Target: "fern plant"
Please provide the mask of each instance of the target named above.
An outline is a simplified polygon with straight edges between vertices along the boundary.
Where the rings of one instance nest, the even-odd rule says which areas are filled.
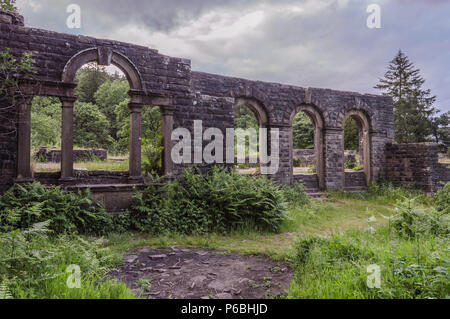
[[[65,192],[58,187],[48,188],[38,183],[34,183],[25,186],[17,185],[8,191],[0,197],[0,229],[8,230],[10,228],[26,229],[34,224],[48,220],[50,221],[49,227],[55,234],[76,232],[84,234],[90,234],[101,235],[109,232],[112,228],[112,222],[111,218],[104,209],[101,204],[91,199],[88,191],[75,193]]]

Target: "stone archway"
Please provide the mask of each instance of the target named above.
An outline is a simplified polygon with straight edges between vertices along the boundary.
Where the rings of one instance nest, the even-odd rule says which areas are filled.
[[[310,104],[302,104],[296,107],[295,107],[290,116],[290,130],[289,137],[290,149],[289,153],[290,159],[290,167],[291,183],[295,182],[294,181],[293,166],[293,124],[294,118],[299,112],[303,112],[308,115],[312,122],[314,127],[314,142],[315,164],[318,183],[319,189],[322,190],[325,188],[325,180],[324,147],[324,138],[323,134],[324,122],[323,118],[319,110],[314,105]]]
[[[123,55],[108,48],[91,48],[80,52],[73,56],[66,64],[62,73],[61,81],[65,83],[74,83],[76,72],[84,65],[91,62],[96,62],[100,65],[108,66],[112,64],[116,66],[125,74],[130,86],[129,96],[130,96],[129,108],[130,112],[130,146],[129,175],[130,179],[138,181],[142,179],[141,174],[141,115],[145,93],[143,89],[142,79],[137,69],[131,61]],[[72,96],[61,97],[63,108],[62,114],[61,171],[61,177],[62,181],[73,179],[73,110],[76,97]]]
[[[90,48],[82,51],[73,56],[66,64],[63,71],[61,79],[62,82],[73,83],[77,72],[82,66],[90,62],[96,62],[100,65],[105,66],[114,65],[120,69],[125,75],[130,85],[131,90],[143,90],[142,80],[139,72],[134,64],[125,56],[108,48],[107,49],[97,48]]]
[[[371,130],[370,119],[366,113],[361,110],[355,110],[355,109],[347,112],[344,117],[342,123],[343,127],[345,123],[351,116],[356,122],[357,126],[359,130],[359,146],[360,158],[362,158],[362,162],[364,169],[364,174],[367,187],[373,180],[371,162],[372,164],[371,153],[371,138],[370,134]],[[342,138],[342,152],[344,152],[344,141]],[[344,170],[344,180],[343,185],[345,185],[345,168],[341,168]]]
[[[269,123],[268,115],[265,108],[261,102],[257,100],[252,98],[242,97],[235,98],[234,108],[241,106],[245,106],[253,113],[256,118],[260,129],[268,129]],[[263,161],[261,159],[262,153],[261,151],[264,147],[266,155],[270,153],[269,147],[269,130],[266,130],[266,134],[260,134],[261,130],[258,132],[259,142],[258,140],[259,152],[259,158],[258,162],[261,168],[262,164],[263,166]]]

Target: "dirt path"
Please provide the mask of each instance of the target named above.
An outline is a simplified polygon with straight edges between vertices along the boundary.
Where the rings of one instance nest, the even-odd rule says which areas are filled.
[[[119,278],[131,288],[146,298],[163,299],[169,298],[180,299],[255,299],[272,298],[284,295],[293,277],[293,272],[287,263],[276,261],[266,257],[256,256],[245,256],[225,251],[215,251],[203,249],[189,249],[177,246],[165,249],[142,248],[131,251],[126,255],[124,265],[111,273],[111,277]]]

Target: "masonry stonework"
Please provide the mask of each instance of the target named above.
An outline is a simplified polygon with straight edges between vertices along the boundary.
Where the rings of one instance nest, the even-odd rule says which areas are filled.
[[[244,104],[254,111],[261,128],[267,128],[269,132],[279,132],[280,159],[278,171],[269,177],[280,183],[291,184],[303,178],[293,176],[292,120],[295,114],[301,110],[310,116],[315,126],[317,176],[305,178],[310,182],[316,181],[321,190],[344,190],[345,183],[343,131],[345,119],[349,116],[359,118],[364,127],[367,159],[364,175],[368,182],[376,181],[381,177],[389,179],[394,169],[386,168],[401,165],[396,162],[398,152],[392,150],[394,131],[392,98],[384,96],[271,83],[192,71],[190,60],[163,55],[156,50],[123,42],[66,34],[26,27],[21,16],[0,10],[0,50],[10,49],[12,54],[18,57],[27,52],[31,52],[35,61],[35,77],[31,80],[21,80],[21,86],[27,96],[52,96],[60,98],[64,106],[62,126],[63,130],[62,175],[47,179],[59,183],[68,183],[73,187],[78,184],[90,184],[85,176],[82,183],[73,171],[72,121],[75,83],[74,78],[75,72],[86,62],[96,62],[101,65],[114,64],[123,70],[130,84],[130,170],[128,175],[119,177],[120,183],[142,184],[140,165],[141,108],[145,105],[158,105],[163,113],[164,167],[166,176],[177,177],[188,164],[174,164],[169,157],[172,146],[171,133],[177,127],[187,128],[194,134],[194,121],[203,121],[203,131],[211,127],[220,129],[225,136],[226,128],[234,128],[234,107],[239,104]],[[16,181],[29,181],[32,177],[29,171],[29,150],[21,146],[29,144],[29,126],[18,123],[12,135],[1,134],[12,130],[0,123],[0,191],[4,190]],[[7,116],[13,118],[28,118],[31,107],[29,101],[25,105],[25,117],[18,109]],[[391,162],[386,167],[386,158]]]

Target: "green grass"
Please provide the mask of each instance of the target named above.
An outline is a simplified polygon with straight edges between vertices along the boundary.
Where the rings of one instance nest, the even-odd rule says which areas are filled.
[[[185,235],[169,233],[158,235],[152,235],[140,232],[130,232],[108,235],[108,241],[96,241],[92,238],[76,239],[66,237],[32,241],[24,252],[36,249],[51,252],[51,263],[31,263],[26,253],[19,256],[25,271],[32,269],[38,276],[29,281],[23,272],[13,277],[0,273],[0,293],[5,283],[15,298],[134,298],[138,297],[123,284],[107,279],[106,274],[112,268],[122,263],[123,257],[130,250],[143,247],[166,248],[176,245],[237,252],[246,255],[265,255],[277,260],[290,261],[296,273],[288,292],[288,298],[443,298],[450,295],[448,276],[450,255],[447,235],[419,234],[413,238],[406,238],[397,229],[393,221],[399,214],[397,202],[414,197],[417,209],[429,209],[438,201],[413,190],[386,185],[371,187],[369,193],[329,193],[324,200],[305,201],[303,205],[290,205],[287,219],[283,221],[278,234],[239,229],[225,235],[216,233],[197,235]],[[82,272],[82,289],[69,289],[66,284],[68,274],[64,270],[71,264],[80,264]],[[368,288],[367,283],[367,266],[377,264],[381,270],[381,288]],[[47,280],[35,281],[49,272],[55,276]],[[0,252],[7,256],[10,252],[0,248]]]
[[[107,171],[128,171],[129,169],[129,161],[130,160],[126,159],[122,161],[117,161],[109,159],[108,159],[104,161],[98,161],[82,162],[74,163],[74,168],[77,169],[86,169],[90,171],[102,170]]]
[[[211,249],[221,249],[246,254],[253,254],[266,255],[279,260],[291,260],[293,256],[293,245],[298,237],[304,238],[315,234],[325,236],[342,233],[354,229],[365,229],[369,228],[368,217],[375,216],[377,220],[372,226],[377,227],[387,224],[387,220],[382,216],[389,216],[393,213],[394,205],[373,203],[361,200],[333,200],[327,201],[315,200],[307,207],[290,209],[288,219],[284,221],[278,234],[236,231],[228,235],[212,234],[192,236],[176,234],[167,234],[159,236],[152,236],[141,233],[130,233],[112,235],[107,245],[114,251],[120,254],[135,248],[150,246],[161,248],[167,248],[174,245],[180,245],[188,247],[199,247]]]
[[[289,298],[323,298],[327,299],[370,298],[394,298],[398,299],[413,298],[444,298],[450,296],[450,285],[448,279],[449,260],[450,254],[447,238],[427,236],[413,240],[402,239],[394,235],[389,227],[384,226],[373,234],[362,231],[351,231],[342,236],[333,237],[322,240],[298,242],[298,254],[295,268],[297,272],[296,277],[291,283],[289,291]],[[381,272],[380,288],[369,288],[367,282],[369,265],[377,265]]]
[[[78,169],[92,171],[100,170],[109,171],[129,171],[129,160],[125,159],[122,161],[108,159],[104,161],[96,160],[98,161],[76,162],[74,164],[74,169]],[[34,172],[56,172],[60,171],[61,163],[43,162],[38,162],[34,161],[32,164],[32,168]]]

